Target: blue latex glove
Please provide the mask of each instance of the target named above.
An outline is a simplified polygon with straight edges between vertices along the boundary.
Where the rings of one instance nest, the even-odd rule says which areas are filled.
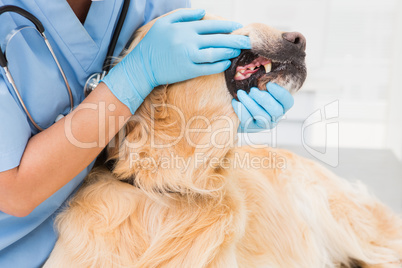
[[[205,10],[181,10],[159,19],[155,23],[146,35],[134,49],[119,63],[115,66],[103,80],[115,96],[128,107],[133,114],[155,86],[178,82],[200,76],[223,72],[231,65],[230,59],[239,55],[241,49],[251,49],[251,44],[249,38],[245,36],[225,34],[242,27],[239,23],[227,21],[216,21],[212,20],[198,21],[205,16]]]
[[[262,91],[257,88],[251,88],[249,94],[242,90],[237,91],[237,96],[240,101],[232,100],[232,105],[236,114],[240,120],[239,132],[256,132],[268,129],[274,128],[283,115],[293,106],[294,100],[291,94],[287,90],[276,84],[272,83],[267,83],[267,91]]]

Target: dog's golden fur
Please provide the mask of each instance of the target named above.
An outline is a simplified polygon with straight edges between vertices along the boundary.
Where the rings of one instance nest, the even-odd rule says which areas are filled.
[[[151,93],[132,118],[116,146],[109,149],[109,154],[117,161],[113,173],[103,168],[96,169],[87,178],[84,185],[70,202],[68,208],[57,217],[57,227],[60,235],[54,250],[45,266],[50,267],[301,267],[351,267],[356,264],[365,267],[401,267],[402,247],[402,220],[368,193],[362,185],[349,183],[337,177],[316,163],[284,150],[268,148],[236,147],[234,134],[238,124],[238,120],[231,106],[231,97],[226,88],[223,74],[217,74],[157,88]],[[264,25],[253,24],[237,31],[238,34],[250,35],[253,46],[261,33],[267,38],[276,38],[279,32]],[[253,165],[243,168],[236,164],[236,159],[266,159],[267,155],[272,162],[268,169]],[[174,164],[164,169],[161,159],[178,156],[190,163],[186,168]],[[153,24],[149,23],[140,30],[130,49],[134,47]],[[170,144],[166,149],[154,145]],[[184,129],[187,138],[180,138]],[[130,180],[134,185],[119,180]],[[193,133],[191,129],[204,129]],[[276,164],[275,159],[284,161]]]

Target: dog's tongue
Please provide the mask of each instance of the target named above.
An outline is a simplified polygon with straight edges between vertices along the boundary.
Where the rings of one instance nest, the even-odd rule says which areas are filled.
[[[267,73],[271,71],[271,62],[270,60],[263,57],[258,57],[251,63],[244,66],[237,66],[236,71],[236,73],[234,79],[237,80],[243,80],[248,78],[253,74],[258,71],[261,66],[264,66]]]

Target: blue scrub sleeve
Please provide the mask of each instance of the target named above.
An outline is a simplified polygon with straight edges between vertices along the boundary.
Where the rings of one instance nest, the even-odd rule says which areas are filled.
[[[0,172],[8,170],[17,167],[20,163],[21,158],[24,152],[27,142],[31,135],[30,127],[25,114],[13,98],[8,89],[2,75],[0,73]]]

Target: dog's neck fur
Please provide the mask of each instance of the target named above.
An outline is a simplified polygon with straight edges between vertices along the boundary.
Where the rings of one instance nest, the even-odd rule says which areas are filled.
[[[122,139],[115,148],[109,148],[109,153],[116,162],[113,172],[122,180],[127,180],[148,193],[156,193],[207,194],[223,187],[222,174],[223,170],[221,163],[235,145],[236,139],[236,132],[239,122],[231,106],[231,97],[226,88],[223,73],[211,76],[203,77],[155,89],[145,100],[125,128],[125,133],[121,134]]]

